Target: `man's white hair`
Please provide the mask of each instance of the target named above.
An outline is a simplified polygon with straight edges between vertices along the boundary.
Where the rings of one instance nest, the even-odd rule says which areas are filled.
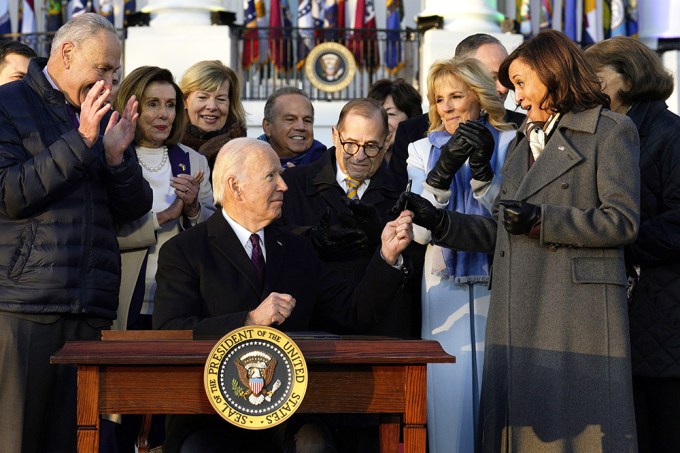
[[[245,177],[244,170],[247,160],[259,151],[264,151],[273,152],[273,148],[266,142],[253,138],[243,137],[231,140],[222,147],[217,156],[214,166],[212,175],[213,191],[214,201],[216,205],[224,205],[227,181],[230,177],[234,177],[238,180],[241,180]]]
[[[52,41],[50,55],[55,55],[64,43],[69,41],[79,45],[88,39],[95,37],[100,31],[104,30],[116,34],[115,28],[109,20],[99,14],[93,13],[86,13],[73,17],[56,32]]]

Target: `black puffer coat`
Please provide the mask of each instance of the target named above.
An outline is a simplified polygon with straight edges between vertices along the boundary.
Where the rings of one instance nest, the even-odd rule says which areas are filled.
[[[23,80],[0,87],[0,311],[23,313],[71,313],[115,319],[120,278],[120,257],[114,227],[115,222],[134,220],[151,209],[152,191],[143,177],[132,148],[127,149],[125,163],[116,167],[106,165],[101,138],[92,149],[88,149],[69,119],[63,94],[52,87],[42,72],[43,63],[32,59],[27,76]],[[100,134],[104,132],[108,119],[108,114],[102,122]]]
[[[640,134],[641,206],[641,221],[639,233],[635,243],[626,249],[626,257],[629,263],[640,266],[640,279],[632,295],[630,316],[633,374],[643,376],[670,377],[680,377],[680,117],[669,111],[664,101],[651,101],[634,105],[627,114],[635,123]]]

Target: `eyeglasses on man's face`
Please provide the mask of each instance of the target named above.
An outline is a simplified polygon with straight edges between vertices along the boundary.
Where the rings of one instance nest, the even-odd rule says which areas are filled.
[[[363,148],[364,152],[367,157],[372,158],[378,156],[382,150],[384,145],[380,145],[371,143],[361,145],[355,142],[348,141],[344,141],[338,129],[336,129],[338,133],[339,140],[345,153],[352,156],[358,153],[359,149]]]

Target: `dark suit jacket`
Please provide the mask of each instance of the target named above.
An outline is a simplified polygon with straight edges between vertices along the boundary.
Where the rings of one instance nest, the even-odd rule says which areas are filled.
[[[277,328],[283,331],[308,331],[313,319],[317,325],[324,325],[325,320],[333,320],[347,326],[374,324],[389,306],[394,296],[405,280],[404,273],[387,264],[376,252],[367,269],[368,278],[355,285],[322,263],[307,240],[272,225],[265,228],[266,265],[264,287],[260,287],[252,262],[222,213],[218,211],[210,219],[174,237],[162,247],[159,255],[153,324],[155,329],[192,329],[196,335],[222,335],[243,325],[248,312],[254,309],[272,292],[291,294],[296,300],[296,305],[290,317]]]
[[[388,165],[390,171],[394,177],[397,185],[402,188],[406,186],[408,179],[407,169],[408,145],[425,137],[429,126],[429,118],[427,113],[417,117],[411,118],[404,121],[399,124],[395,135],[395,140],[392,149],[392,155]],[[524,114],[506,109],[506,113],[504,117],[504,121],[514,123],[519,127],[523,123],[526,116]]]
[[[335,147],[328,150],[322,158],[308,165],[287,169],[283,174],[283,178],[288,186],[288,190],[285,194],[281,223],[288,228],[302,234],[311,227],[316,226],[327,208],[331,211],[330,227],[343,227],[338,216],[341,212],[350,216],[351,212],[342,201],[346,199],[345,191],[341,188],[336,179],[336,170]],[[381,322],[367,330],[354,330],[342,332],[403,337],[420,337],[420,281],[424,252],[424,247],[419,244],[411,243],[403,255],[409,259],[413,274],[410,277],[405,290],[400,292]],[[374,206],[381,220],[381,228],[394,217],[387,213],[397,200],[402,190],[396,186],[384,163],[372,177],[369,185],[361,199],[362,204]],[[357,283],[371,271],[366,268],[374,252],[370,250],[363,253],[326,261],[332,267]]]

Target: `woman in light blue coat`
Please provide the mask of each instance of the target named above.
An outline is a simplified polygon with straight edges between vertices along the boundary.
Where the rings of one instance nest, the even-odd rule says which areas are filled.
[[[413,191],[422,195],[438,207],[459,212],[490,216],[490,208],[500,186],[500,169],[504,162],[508,144],[516,135],[510,124],[502,122],[505,110],[496,93],[494,81],[479,60],[467,58],[437,61],[429,70],[428,86],[430,130],[427,137],[409,145],[407,168]],[[489,297],[489,260],[487,254],[456,251],[430,244],[426,252],[422,286],[422,337],[439,341],[447,352],[457,357],[457,364],[431,364],[428,369],[428,437],[431,452],[463,453],[474,451],[475,422],[478,410],[486,319]],[[414,226],[415,241],[426,244],[431,240],[430,231]]]

